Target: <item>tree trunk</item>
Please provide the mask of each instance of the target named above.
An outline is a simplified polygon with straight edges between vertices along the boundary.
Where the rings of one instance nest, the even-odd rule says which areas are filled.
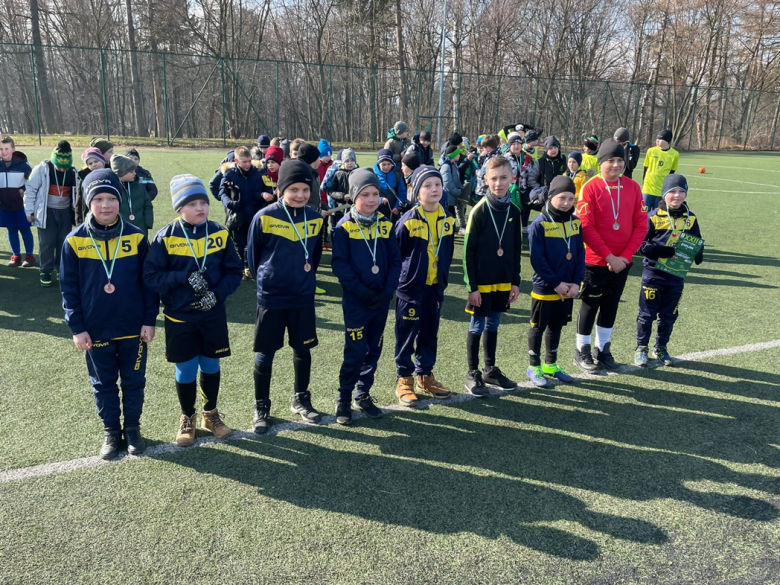
[[[39,11],[38,0],[30,0],[31,20],[31,30],[34,49],[34,58],[44,123],[44,129],[46,133],[55,134],[59,132],[57,121],[54,113],[53,104],[50,93],[40,30]]]
[[[142,136],[147,135],[148,132],[145,126],[143,110],[143,102],[139,72],[136,41],[131,0],[125,0],[128,39],[130,55],[131,69],[131,78],[133,102],[134,117],[137,135]]]
[[[400,92],[400,119],[405,121],[408,111],[408,100],[407,89],[405,83],[405,66],[402,25],[401,0],[395,0],[396,48],[398,55],[398,80]]]

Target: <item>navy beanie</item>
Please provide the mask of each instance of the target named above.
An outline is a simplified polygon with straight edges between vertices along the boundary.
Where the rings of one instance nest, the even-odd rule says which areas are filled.
[[[271,143],[270,137],[269,137],[265,135],[260,135],[257,140],[257,143],[258,147],[266,147],[270,146],[270,141]]]
[[[116,196],[121,205],[123,188],[117,176],[111,169],[104,168],[90,172],[85,178],[82,184],[82,187],[87,208],[89,208],[92,199],[97,195],[103,193],[107,193]]]
[[[574,159],[578,164],[580,167],[582,164],[582,154],[578,151],[574,150],[576,151],[572,151],[568,156],[568,159]]]
[[[377,162],[380,163],[386,160],[394,163],[392,150],[382,148],[377,153]]]
[[[677,173],[666,175],[663,181],[662,188],[662,198],[669,192],[676,189],[680,189],[688,193],[688,186],[687,179],[682,175]]]
[[[420,189],[425,180],[431,177],[436,177],[443,182],[441,173],[433,166],[425,165],[426,166],[421,166],[414,170],[411,177],[411,184],[415,202],[418,198]]]
[[[209,199],[205,186],[202,180],[191,174],[182,174],[173,177],[170,182],[170,191],[174,210],[178,213],[184,206],[192,201],[198,200],[202,200],[208,203]]]

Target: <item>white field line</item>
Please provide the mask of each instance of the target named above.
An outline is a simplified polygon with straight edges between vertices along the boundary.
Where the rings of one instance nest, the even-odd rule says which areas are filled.
[[[96,456],[43,464],[0,472],[0,484],[8,483],[105,465],[111,465],[127,461],[133,461],[145,457],[157,457],[190,449],[220,443],[250,438],[257,439],[258,435],[250,430],[244,431],[234,430],[230,437],[220,440],[212,436],[197,439],[192,447],[180,447],[173,443],[167,443],[149,447],[141,457],[122,454],[112,461],[105,461]],[[675,358],[677,363],[700,361],[716,357],[756,352],[780,347],[780,339],[775,340],[720,349],[683,354]],[[478,398],[467,393],[459,393],[446,400],[429,399],[420,402],[418,409],[433,406],[438,404],[451,405],[472,400]],[[301,431],[313,426],[302,422],[286,422],[273,425],[264,437],[287,431]],[[611,375],[631,374],[646,369],[631,365],[625,365]],[[381,408],[385,414],[396,412],[407,412],[411,409],[395,405]],[[518,383],[517,391],[526,391],[536,388],[529,382]],[[594,380],[603,379],[604,375],[590,375],[578,373],[578,378]],[[321,424],[335,424],[335,415],[323,415]],[[491,388],[491,397],[509,394],[513,392]],[[359,412],[353,412],[353,420],[362,419],[366,416]],[[548,387],[559,385],[558,381],[548,380]],[[658,363],[653,363],[649,368],[660,367]]]
[[[693,163],[678,163],[678,166],[700,167],[703,166],[718,169],[730,169],[742,171],[753,171],[761,173],[767,172],[776,173],[780,173],[780,170],[762,169],[746,167],[725,166],[717,165],[705,165]]]
[[[746,185],[750,185],[767,187],[771,189],[776,189],[779,187],[776,185],[771,185],[734,179],[728,179],[720,177],[710,177],[702,175],[688,175],[689,180],[696,179],[714,180],[732,182]]]

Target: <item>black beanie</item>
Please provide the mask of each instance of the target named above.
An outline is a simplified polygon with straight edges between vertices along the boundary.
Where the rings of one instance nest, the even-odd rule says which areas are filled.
[[[561,144],[557,137],[553,135],[547,137],[544,142],[544,146],[545,150],[555,147],[560,148]]]
[[[430,132],[426,130],[420,132],[419,136],[419,140],[424,140],[429,142],[432,140],[432,136]]]
[[[548,199],[551,199],[558,194],[565,192],[576,193],[576,188],[574,182],[568,177],[564,175],[559,175],[553,179],[550,185],[548,193]]]
[[[457,132],[453,132],[449,137],[448,139],[449,145],[459,146],[459,145],[463,143],[463,139],[461,135]]]
[[[416,152],[410,152],[405,155],[402,160],[403,164],[413,171],[421,166],[421,161]]]
[[[615,141],[622,142],[629,142],[630,137],[629,132],[627,128],[621,127],[616,130],[613,137]]]
[[[308,143],[304,143],[299,146],[298,151],[298,159],[304,161],[305,163],[310,165],[320,158],[320,154],[319,149],[315,146]]]
[[[298,159],[288,159],[282,163],[278,172],[277,188],[280,195],[283,195],[285,190],[291,185],[295,183],[305,183],[311,188],[313,183],[311,167],[302,160]]]
[[[688,193],[688,184],[686,179],[683,175],[676,173],[670,174],[665,177],[662,184],[662,198],[669,192],[676,189],[680,189]]]
[[[663,140],[669,143],[671,143],[671,141],[673,137],[671,130],[666,129],[662,131],[657,135],[657,139]]]
[[[598,150],[598,164],[600,165],[612,158],[617,157],[623,159],[625,158],[625,148],[613,139],[606,139],[601,144]]]

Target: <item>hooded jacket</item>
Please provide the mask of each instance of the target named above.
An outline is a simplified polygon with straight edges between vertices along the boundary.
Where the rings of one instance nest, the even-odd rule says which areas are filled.
[[[25,188],[24,199],[24,203],[25,215],[34,217],[33,227],[46,229],[48,191],[50,183],[50,160],[44,160],[33,168]],[[72,192],[72,205],[74,205],[76,200],[76,194],[79,190],[80,186],[80,179],[75,168],[71,168],[66,173],[73,173],[74,177],[75,185]]]
[[[247,224],[255,214],[268,204],[261,195],[266,189],[262,175],[256,166],[252,165],[248,171],[243,171],[234,163],[224,163],[221,167],[223,177],[220,184],[219,195],[223,205],[226,209],[244,214]],[[233,185],[239,199],[234,202],[229,184]]]
[[[26,155],[19,151],[15,151],[12,156],[11,164],[6,167],[5,163],[0,160],[0,211],[13,212],[24,210],[24,198],[22,192],[31,173],[32,169],[28,163]]]

